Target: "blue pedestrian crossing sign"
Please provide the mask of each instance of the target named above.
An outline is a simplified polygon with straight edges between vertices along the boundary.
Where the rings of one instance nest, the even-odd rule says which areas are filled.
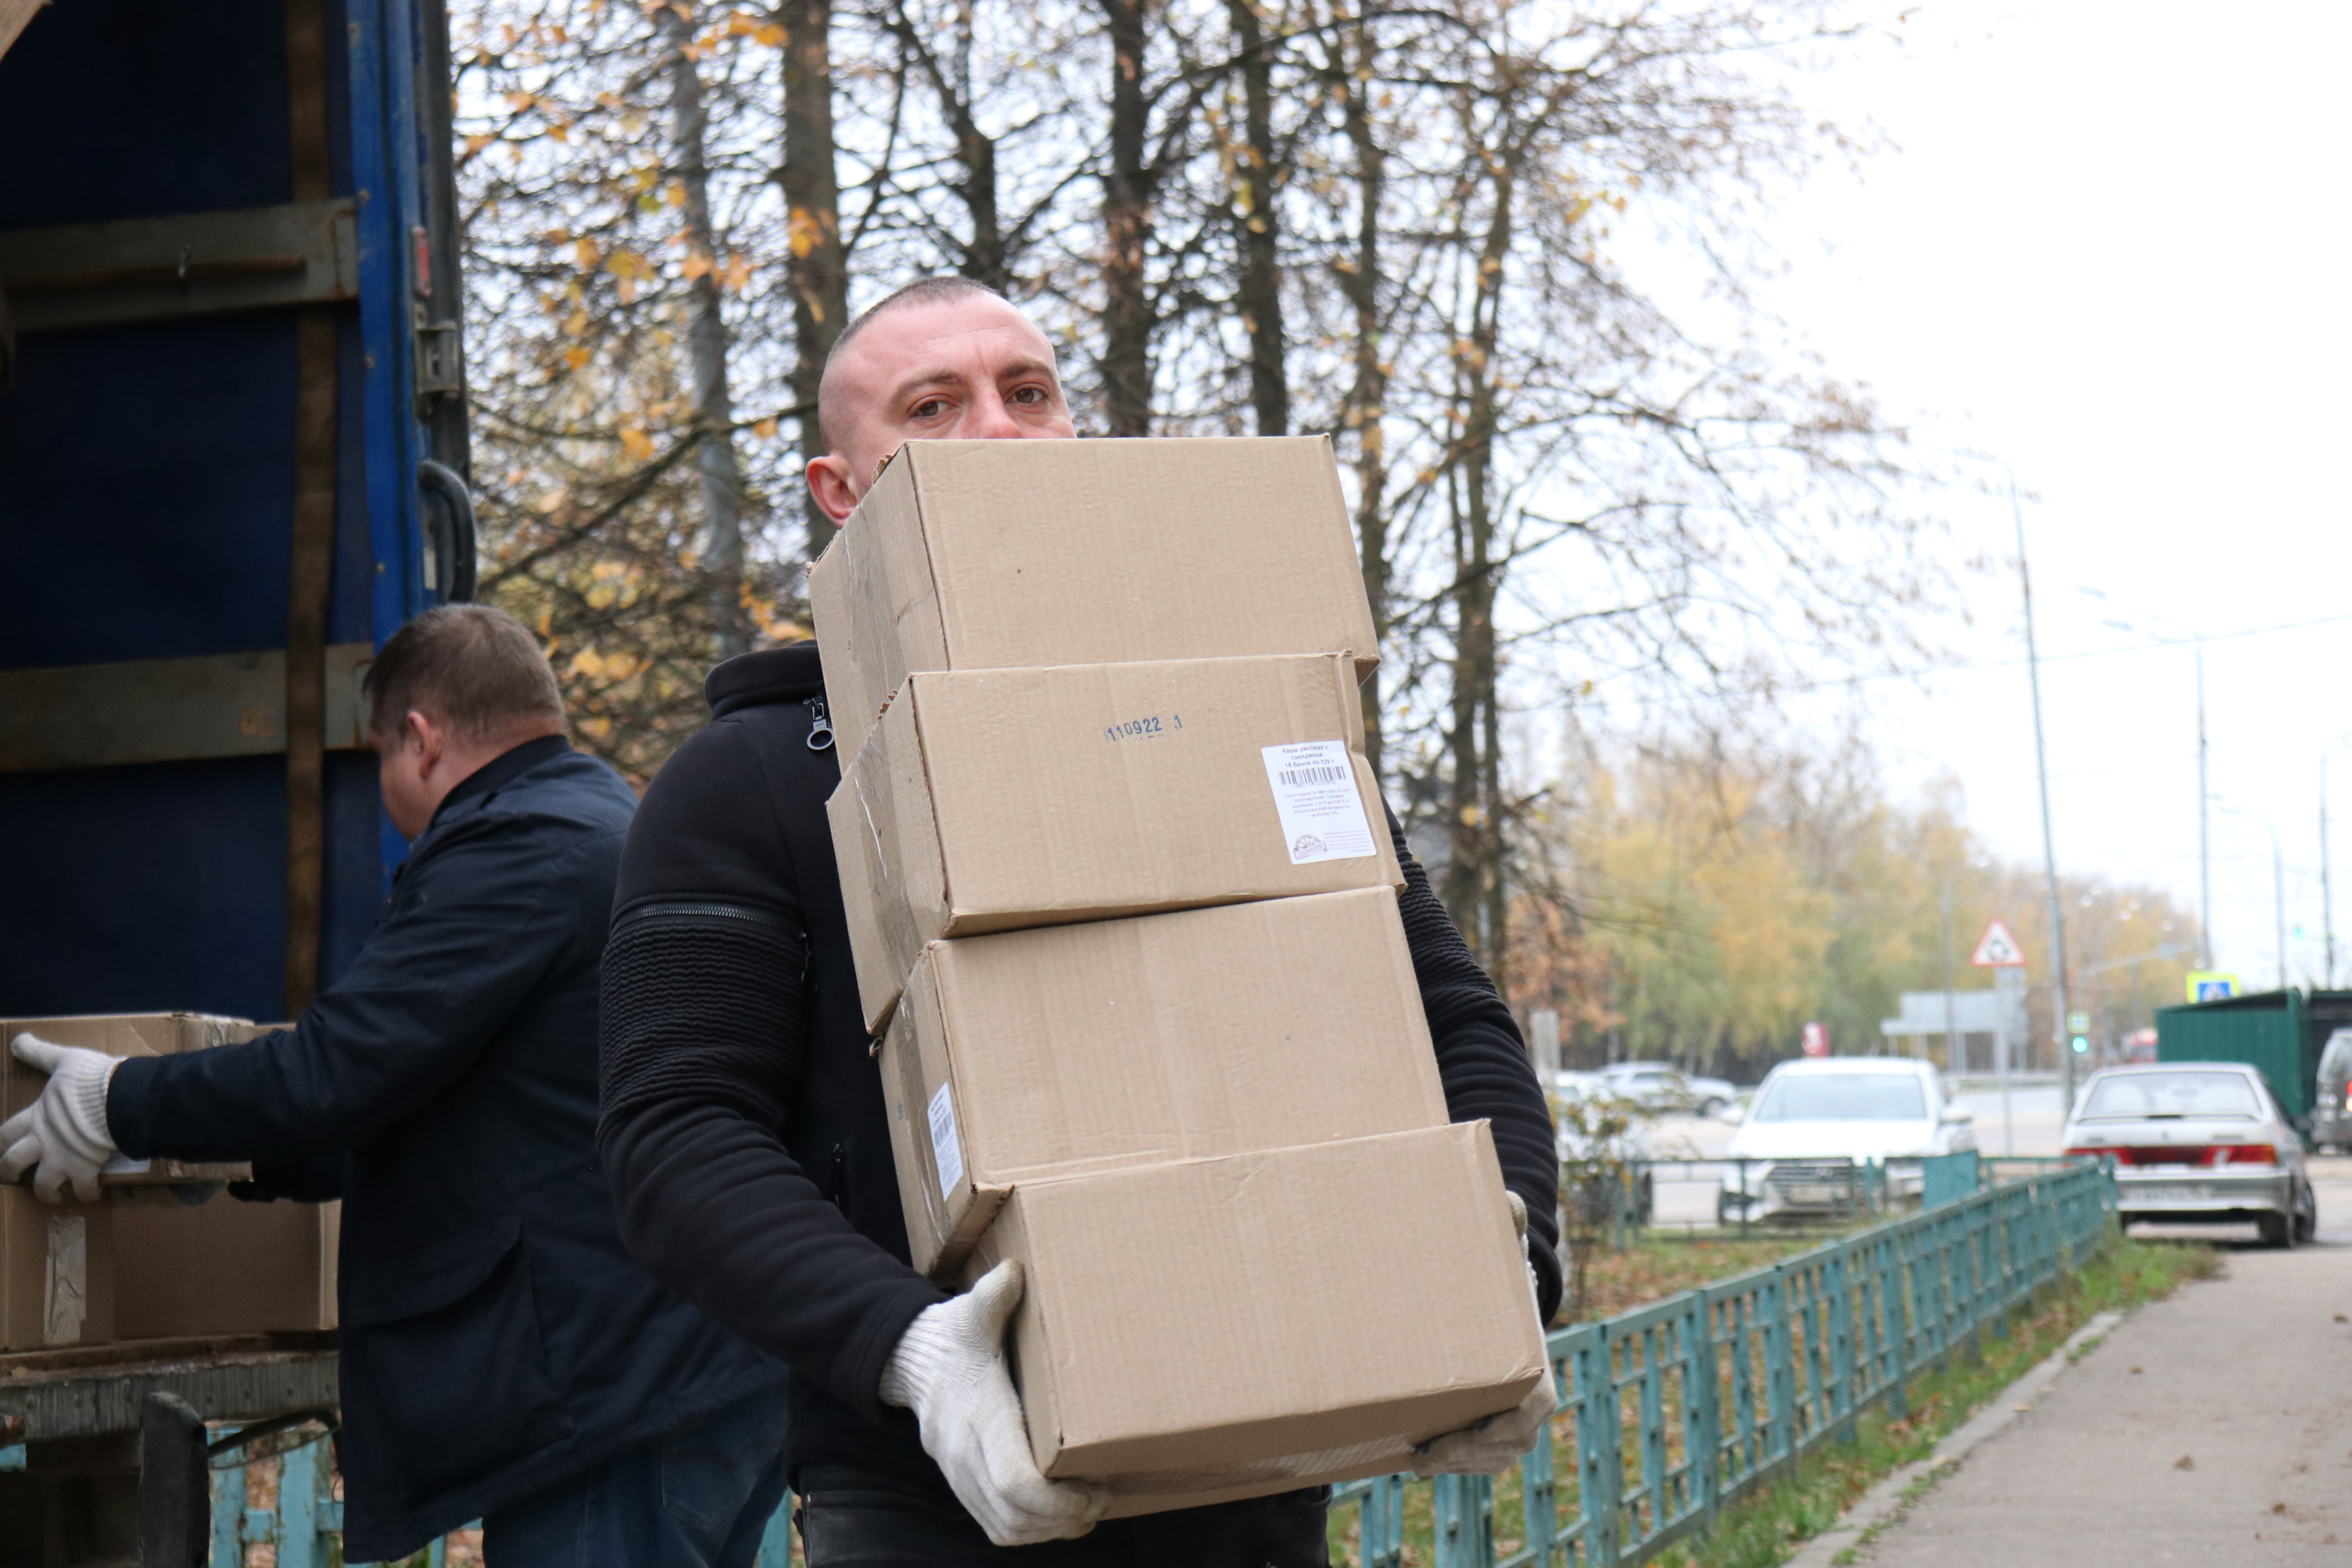
[[[2187,1000],[2192,1004],[2226,1000],[2240,994],[2240,981],[2237,974],[2219,972],[2199,971],[2189,973],[2186,978]]]

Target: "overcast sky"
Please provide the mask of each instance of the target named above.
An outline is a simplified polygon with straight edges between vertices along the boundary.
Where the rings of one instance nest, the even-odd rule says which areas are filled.
[[[1914,10],[1900,47],[1868,47],[1808,89],[1832,118],[1874,121],[1895,143],[1859,174],[1819,176],[1774,219],[1790,272],[1770,297],[1838,374],[1864,382],[1933,444],[1999,453],[2020,476],[2036,594],[2057,853],[2062,869],[2160,883],[2193,909],[2198,887],[2195,695],[2191,653],[2147,646],[2177,622],[2214,637],[2310,621],[2325,625],[2211,641],[2205,654],[2211,750],[2213,925],[2218,963],[2265,986],[2277,972],[2270,822],[2283,848],[2291,979],[2316,978],[2322,964],[2317,809],[2322,748],[2352,734],[2352,563],[2343,474],[2351,355],[2343,61],[2352,50],[2352,7],[2308,3],[2225,8],[2168,4],[2016,5],[1955,0]],[[1870,689],[1874,740],[1906,787],[1948,769],[1965,784],[1970,821],[2001,855],[2038,863],[2042,851],[2021,618],[2013,574],[1972,584],[1976,626],[1955,636],[1962,658],[1990,667]],[[2013,560],[2009,508],[1959,498],[1950,507],[1962,543]],[[2352,745],[2334,773],[2336,867],[2352,880]],[[2337,887],[2337,975],[2352,977],[2352,885]],[[2137,620],[2147,637],[2103,625]]]

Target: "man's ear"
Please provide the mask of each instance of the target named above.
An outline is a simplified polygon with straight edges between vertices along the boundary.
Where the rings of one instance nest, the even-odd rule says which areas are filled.
[[[847,460],[837,454],[828,454],[809,461],[805,472],[806,481],[813,499],[820,510],[838,525],[845,523],[856,509],[858,498],[853,491]]]
[[[437,761],[445,748],[446,734],[442,728],[420,711],[412,710],[404,717],[401,734],[402,750],[416,747],[421,768],[428,769]]]

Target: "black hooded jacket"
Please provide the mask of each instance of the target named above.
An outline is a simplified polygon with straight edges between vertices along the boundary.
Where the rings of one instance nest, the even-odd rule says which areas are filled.
[[[646,795],[623,858],[604,983],[602,1142],[630,1251],[660,1279],[795,1370],[789,1464],[837,1466],[941,1484],[908,1413],[879,1403],[880,1373],[909,1320],[944,1295],[909,1267],[881,1083],[863,1026],[824,804],[839,777],[813,643],[740,656],[713,670],[706,685],[714,721],[674,756]],[[1489,1120],[1507,1183],[1527,1201],[1541,1309],[1548,1320],[1560,1295],[1554,1218],[1556,1157],[1550,1118],[1514,1021],[1411,858],[1391,817],[1407,883],[1400,903],[1452,1117]]]
[[[109,1085],[108,1119],[118,1147],[131,1156],[253,1161],[260,1185],[288,1199],[343,1199],[340,1285],[345,1548],[352,1562],[402,1559],[433,1538],[785,1380],[785,1369],[691,1307],[628,1259],[595,1153],[598,973],[612,891],[635,798],[613,769],[551,736],[512,748],[453,789],[397,872],[379,924],[354,962],[289,1028],[237,1047],[123,1061]]]

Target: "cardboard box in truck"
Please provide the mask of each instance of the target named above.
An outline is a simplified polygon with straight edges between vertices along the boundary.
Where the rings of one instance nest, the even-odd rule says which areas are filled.
[[[878,1033],[924,945],[937,939],[1402,882],[1374,776],[1363,754],[1361,713],[1351,659],[1344,654],[1306,655],[920,673],[908,677],[852,761],[828,807],[866,1024]]]
[[[810,574],[810,594],[833,721],[845,766],[909,672],[1303,653],[1351,653],[1366,674],[1377,659],[1376,638],[1329,441],[1319,437],[910,442],[902,447]]]
[[[97,1050],[114,1057],[159,1056],[246,1042],[289,1025],[257,1025],[247,1020],[193,1013],[125,1014],[0,1019],[0,1121],[32,1104],[47,1083],[47,1074],[16,1058],[9,1047],[18,1033],[29,1032],[51,1043]],[[251,1173],[247,1163],[202,1163],[172,1160],[135,1161],[119,1157],[106,1167],[100,1180],[107,1185],[163,1184],[247,1179]]]
[[[1476,1122],[1018,1184],[966,1268],[970,1279],[1004,1258],[1021,1260],[1027,1289],[1013,1326],[1018,1380],[1035,1460],[1046,1476],[1108,1481],[1116,1517],[1396,1471],[1419,1443],[1517,1405],[1549,1370],[1489,1129]]]
[[[1011,1193],[1027,1179],[1441,1127],[1446,1105],[1393,891],[1381,888],[941,942],[925,950],[879,1053],[903,1207],[916,1268],[949,1278]]]
[[[53,1205],[40,1202],[29,1187],[0,1186],[0,1352],[29,1351],[107,1343],[116,1338],[113,1215],[110,1202]]]
[[[165,1194],[134,1200],[128,1194],[114,1199],[115,1328],[121,1339],[154,1339],[323,1330],[335,1328],[340,1204],[243,1203],[223,1194],[192,1207]]]

